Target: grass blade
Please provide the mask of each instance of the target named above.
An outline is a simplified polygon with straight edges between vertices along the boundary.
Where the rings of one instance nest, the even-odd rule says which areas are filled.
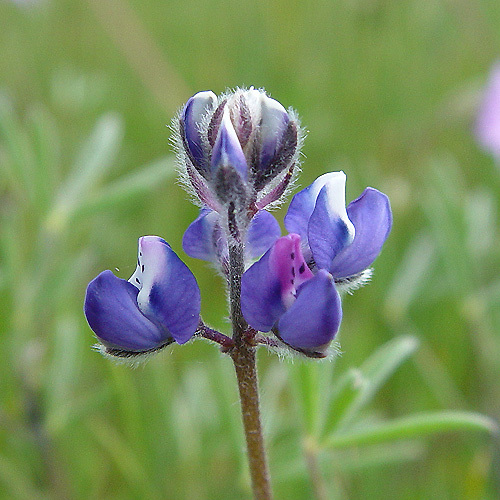
[[[377,350],[363,365],[359,371],[359,375],[356,386],[356,393],[351,402],[347,407],[337,427],[338,430],[345,429],[359,413],[373,398],[381,387],[387,380],[397,369],[416,349],[418,345],[417,338],[410,336],[401,336],[390,341]]]
[[[478,431],[496,434],[499,430],[497,422],[486,416],[477,413],[453,411],[442,411],[433,413],[423,413],[397,419],[390,422],[346,433],[335,433],[328,438],[323,445],[327,448],[342,448],[354,446],[363,446],[382,443],[402,439],[422,437],[438,433],[457,431]]]

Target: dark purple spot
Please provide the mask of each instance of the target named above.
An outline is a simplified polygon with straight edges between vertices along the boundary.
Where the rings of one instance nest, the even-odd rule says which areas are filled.
[[[292,276],[295,277],[296,273],[295,274],[295,269],[296,268],[292,267]]]
[[[139,285],[140,283],[140,282],[139,278],[136,277],[136,281]]]
[[[294,284],[294,279],[291,279],[290,281],[293,286]]]
[[[291,259],[293,260],[295,258],[295,254],[293,251],[291,254]]]
[[[305,263],[302,263],[302,264],[299,269],[299,273],[301,274],[304,273],[305,269]]]
[[[142,272],[144,272],[145,267],[143,264],[141,267]]]

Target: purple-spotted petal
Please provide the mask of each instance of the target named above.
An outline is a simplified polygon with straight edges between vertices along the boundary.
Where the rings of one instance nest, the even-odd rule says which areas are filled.
[[[289,309],[280,319],[278,325],[278,332],[281,339],[290,346],[300,350],[322,352],[334,338],[339,328],[342,317],[342,312],[340,298],[334,284],[332,276],[326,270],[320,270],[317,275],[302,285],[298,290],[297,297]]]
[[[392,226],[392,214],[389,200],[386,195],[373,188],[366,188],[360,197],[350,203],[347,209],[347,213],[349,218],[355,226],[355,236],[353,242],[334,258],[329,269],[334,278],[344,278],[358,274],[368,268],[379,254],[383,245],[389,234]]]
[[[483,148],[497,159],[500,159],[500,61],[493,66],[477,115],[475,127],[475,134],[478,141]]]
[[[223,167],[231,167],[238,172],[242,179],[246,180],[248,167],[247,162],[237,135],[230,118],[229,110],[225,108],[222,119],[218,132],[217,138],[213,147],[211,163],[212,173]]]
[[[164,240],[155,236],[146,236],[139,239],[139,255],[137,269],[129,281],[140,289],[137,298],[138,305],[142,313],[153,322],[167,328],[177,343],[182,344],[188,341],[194,333],[199,323],[200,303],[200,292],[195,278],[191,272]]]
[[[329,269],[334,258],[338,254],[345,248],[352,243],[355,231],[353,224],[348,218],[345,206],[345,176],[337,176],[334,181],[327,182],[320,191],[317,197],[315,207],[309,219],[308,230],[308,242],[314,259],[318,267],[324,269]]]
[[[310,185],[295,195],[292,200],[284,220],[285,227],[291,233],[295,233],[299,234],[304,242],[307,242],[309,220],[315,208],[317,198],[324,186],[328,184],[330,186],[329,193],[333,194],[332,207],[335,212],[341,213],[342,209],[345,213],[345,185],[346,177],[344,172],[333,172],[324,174],[319,177]],[[337,197],[335,200],[335,193]]]
[[[181,120],[184,131],[184,137],[191,157],[195,165],[200,168],[206,167],[207,157],[204,147],[206,147],[201,137],[200,130],[200,125],[203,121],[206,114],[212,111],[215,107],[217,100],[216,95],[210,91],[204,91],[196,94],[187,101],[181,116]]]
[[[184,234],[182,243],[184,251],[191,257],[213,262],[219,259],[222,254],[227,251],[227,242],[221,229],[220,224],[220,218],[219,214],[207,208],[200,209],[200,214],[188,227]]]
[[[256,258],[264,254],[281,235],[281,230],[278,222],[272,214],[264,210],[262,210],[255,215],[250,224],[247,235],[247,241],[248,257],[252,258]]]
[[[138,288],[127,281],[116,277],[110,270],[101,273],[88,285],[85,299],[84,310],[88,323],[102,344],[110,348],[128,351],[143,351],[155,348],[167,343],[171,336],[167,330],[157,325],[144,316],[139,309],[137,302]]]
[[[307,266],[301,252],[300,238],[296,233],[278,239],[259,261],[255,263],[243,274],[242,281],[241,304],[243,314],[249,325],[258,330],[265,332],[270,331],[280,317],[294,302],[297,289],[304,282],[312,278],[312,273]]]

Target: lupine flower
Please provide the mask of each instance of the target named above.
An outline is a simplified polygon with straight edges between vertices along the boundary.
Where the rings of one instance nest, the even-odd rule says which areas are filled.
[[[281,238],[279,223],[264,207],[280,202],[297,167],[301,133],[296,115],[260,90],[238,89],[219,97],[209,91],[197,93],[187,102],[176,121],[178,156],[184,181],[194,193],[201,208],[199,215],[188,227],[183,238],[183,247],[188,255],[212,262],[227,279],[232,306],[240,300],[242,313],[250,328],[244,332],[250,340],[257,331],[271,332],[286,345],[311,357],[324,357],[340,326],[342,315],[340,292],[361,286],[370,276],[370,266],[379,253],[391,229],[392,217],[388,197],[373,188],[366,188],[362,195],[345,207],[345,175],[342,171],[325,174],[294,196],[284,220],[288,235]],[[164,240],[153,235],[139,239],[139,256],[137,270],[128,281],[117,278],[111,271],[104,271],[88,285],[84,313],[107,354],[127,356],[156,350],[172,342],[186,343],[195,333],[220,343],[225,349],[232,345],[229,337],[209,329],[200,319],[200,293],[195,278]],[[242,269],[261,256],[242,274]]]
[[[345,207],[345,173],[333,172],[319,177],[313,184],[296,194],[285,217],[285,225],[291,234],[278,240],[265,255],[245,272],[242,278],[242,293],[241,304],[244,317],[253,328],[265,332],[272,331],[289,346],[310,356],[324,356],[326,349],[335,336],[339,328],[342,314],[337,288],[351,289],[364,283],[369,276],[369,267],[377,256],[391,229],[392,217],[388,198],[382,193],[372,188],[366,188],[362,195]]]
[[[321,175],[308,187],[296,194],[292,200],[284,220],[287,231],[300,234],[305,257],[312,268],[326,269],[333,277],[338,285],[343,285],[349,289],[354,288],[369,278],[369,267],[379,254],[392,226],[392,214],[387,196],[376,189],[368,187],[358,198],[345,207],[345,187],[346,177],[344,172],[334,172]]]
[[[307,265],[302,254],[299,234],[291,234],[281,238],[255,263],[242,276],[242,294],[241,303],[243,315],[250,325],[257,330],[265,332],[273,331],[282,341],[295,349],[313,357],[322,357],[324,351],[333,338],[340,325],[342,314],[339,294],[336,289],[331,275],[323,270],[314,275]]]
[[[241,212],[243,219],[250,210],[254,212],[279,199],[285,191],[292,177],[298,158],[301,133],[297,118],[293,112],[286,110],[280,103],[266,95],[264,91],[251,88],[238,90],[218,97],[211,91],[200,92],[189,99],[179,116],[177,125],[178,133],[177,149],[183,176],[186,184],[192,187],[201,204],[223,214],[232,203],[236,212]]]
[[[106,353],[118,356],[126,356],[156,350],[175,341],[179,344],[185,343],[193,336],[199,323],[200,305],[200,292],[194,276],[191,272],[164,240],[155,236],[146,236],[139,239],[138,262],[136,270],[128,281],[117,277],[109,270],[102,272],[88,285],[85,301],[84,309],[87,320]]]
[[[227,266],[228,256],[228,241],[222,226],[221,216],[216,212],[208,208],[202,208],[197,219],[190,224],[183,236],[183,249],[189,256],[214,263],[223,271]],[[252,218],[245,236],[244,246],[246,259],[250,260],[261,256],[281,236],[281,230],[279,224],[272,214],[262,209]]]
[[[488,82],[484,91],[481,103],[478,112],[475,125],[475,136],[480,145],[498,161],[500,162],[500,62],[497,62],[492,68]]]

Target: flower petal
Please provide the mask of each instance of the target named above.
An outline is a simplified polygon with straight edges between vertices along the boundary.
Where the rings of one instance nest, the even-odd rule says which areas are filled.
[[[187,101],[181,116],[181,121],[183,128],[185,142],[192,160],[196,167],[206,169],[207,158],[200,132],[200,126],[203,122],[206,114],[214,109],[217,102],[217,97],[212,91],[203,91],[196,94]]]
[[[323,187],[317,197],[315,207],[310,217],[308,227],[308,243],[313,255],[314,260],[319,268],[325,269],[329,269],[335,256],[345,248],[352,243],[355,231],[353,224],[348,218],[345,206],[345,176],[342,177],[338,176],[332,181],[327,182]]]
[[[297,298],[286,313],[280,319],[278,325],[278,332],[281,339],[293,348],[308,352],[313,351],[322,353],[335,336],[341,323],[342,313],[340,297],[335,287],[332,276],[326,270],[320,270],[316,276],[305,283],[298,290]]]
[[[264,210],[261,210],[255,215],[250,224],[247,235],[247,243],[246,248],[248,252],[248,257],[252,258],[256,258],[264,254],[281,235],[281,229],[277,220],[272,214]]]
[[[475,133],[477,140],[484,149],[486,151],[493,155],[497,160],[500,159],[500,62],[497,62],[493,67],[479,107],[475,125]]]
[[[224,167],[231,167],[238,172],[242,179],[246,180],[248,168],[245,156],[230,118],[229,110],[225,108],[218,132],[217,138],[214,145],[212,153],[211,166],[213,173]]]
[[[290,120],[288,113],[282,105],[277,101],[265,95],[262,91],[260,94],[260,105],[261,116],[259,132],[260,131],[261,148],[259,169],[265,170],[270,166],[282,144],[282,138]]]
[[[265,332],[270,331],[279,318],[294,301],[297,288],[306,281],[312,278],[312,273],[307,266],[302,255],[300,245],[300,236],[292,234],[278,239],[259,261],[255,263],[243,274],[242,281],[241,304],[243,314],[246,320],[253,328]]]
[[[156,325],[143,315],[139,309],[137,302],[138,289],[127,281],[116,277],[110,270],[101,273],[93,280],[88,285],[85,299],[84,310],[88,323],[103,345],[110,348],[128,351],[143,351],[155,348],[167,343],[171,337],[167,330]]]
[[[190,224],[184,234],[182,243],[184,251],[191,257],[212,262],[220,261],[222,255],[227,253],[227,242],[221,229],[220,224],[220,218],[219,214],[207,208],[202,208],[200,212],[199,216]]]
[[[140,288],[137,298],[139,308],[146,317],[158,325],[163,325],[167,328],[177,343],[182,344],[188,341],[194,333],[199,323],[200,303],[200,292],[195,277],[187,267],[164,240],[156,236],[146,236],[139,239],[139,252],[138,265],[136,271],[129,281]]]
[[[334,278],[344,278],[358,274],[368,268],[379,254],[383,245],[389,234],[392,226],[392,214],[388,197],[376,189],[367,187],[360,197],[350,203],[347,209],[348,216],[355,226],[355,236],[353,242],[334,258],[329,269]]]
[[[319,177],[310,185],[295,195],[292,200],[284,220],[285,227],[291,233],[295,233],[299,234],[304,242],[307,242],[309,220],[314,210],[318,196],[323,187],[328,184],[330,185],[329,193],[338,196],[337,201],[334,195],[331,201],[334,212],[342,213],[345,208],[345,188],[346,176],[342,171],[323,174]]]

